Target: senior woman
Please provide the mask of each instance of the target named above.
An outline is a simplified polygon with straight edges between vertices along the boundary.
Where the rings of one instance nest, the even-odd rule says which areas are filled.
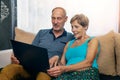
[[[99,52],[100,48],[98,40],[94,37],[89,36],[86,32],[88,28],[89,22],[88,17],[83,14],[78,14],[76,15],[72,18],[70,22],[71,24],[72,31],[74,35],[75,39],[72,40],[67,43],[64,49],[64,51],[59,65],[52,68],[48,70],[48,73],[49,75],[54,77],[53,80],[99,80],[99,73],[98,68],[97,59]]]

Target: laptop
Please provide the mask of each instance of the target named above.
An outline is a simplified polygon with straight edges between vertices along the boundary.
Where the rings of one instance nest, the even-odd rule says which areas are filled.
[[[19,60],[21,65],[25,68],[25,70],[29,72],[30,74],[35,75],[40,72],[47,72],[47,68],[48,70],[50,68],[49,63],[48,53],[46,48],[38,47],[31,44],[29,44],[13,40],[11,40],[11,42],[13,50],[15,57]]]

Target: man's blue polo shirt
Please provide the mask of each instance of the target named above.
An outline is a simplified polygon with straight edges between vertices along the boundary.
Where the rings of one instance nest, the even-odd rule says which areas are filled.
[[[33,45],[45,48],[47,48],[48,52],[48,54],[49,58],[54,57],[52,56],[57,55],[61,57],[61,55],[62,55],[65,44],[72,39],[73,39],[73,37],[72,33],[67,32],[64,30],[63,34],[60,36],[56,38],[55,37],[52,31],[52,29],[43,29],[45,30],[40,30],[33,41],[32,45],[33,43]]]

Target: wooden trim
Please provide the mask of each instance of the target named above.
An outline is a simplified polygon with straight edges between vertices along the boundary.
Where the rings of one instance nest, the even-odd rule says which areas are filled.
[[[120,32],[120,0],[119,1],[119,9],[118,7],[119,11],[119,34]]]

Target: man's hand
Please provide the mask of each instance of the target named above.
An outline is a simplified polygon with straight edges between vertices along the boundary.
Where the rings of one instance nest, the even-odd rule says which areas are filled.
[[[14,64],[19,64],[20,63],[18,59],[13,55],[15,54],[12,54],[11,57],[11,62]]]
[[[56,66],[57,65],[59,60],[59,56],[56,55],[56,56],[51,57],[49,60],[50,68]]]

